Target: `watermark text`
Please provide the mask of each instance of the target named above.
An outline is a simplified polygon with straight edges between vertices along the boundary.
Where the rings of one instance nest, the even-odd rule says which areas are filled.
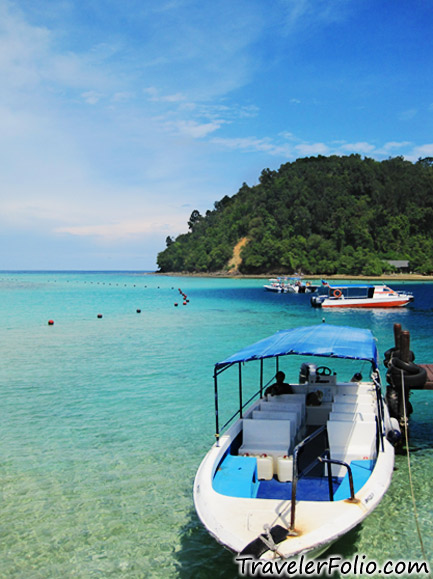
[[[381,564],[374,560],[368,560],[366,555],[357,555],[349,560],[337,555],[331,556],[326,559],[309,559],[303,555],[297,558],[285,559],[275,559],[267,561],[257,560],[250,556],[239,555],[235,558],[235,562],[238,566],[239,575],[247,577],[267,577],[291,577],[295,576],[310,577],[331,577],[338,572],[341,576],[370,577],[376,575],[388,576],[415,577],[429,576],[430,572],[429,564],[424,561],[417,561],[403,560],[397,561],[389,560]]]

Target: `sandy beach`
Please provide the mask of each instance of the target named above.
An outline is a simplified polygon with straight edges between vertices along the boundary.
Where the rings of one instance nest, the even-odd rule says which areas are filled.
[[[312,275],[302,274],[299,276],[306,280],[357,280],[361,281],[396,282],[404,282],[406,281],[433,282],[433,275],[424,275],[412,273],[410,274],[391,274],[379,276],[361,276],[341,274],[327,275]],[[155,274],[164,276],[218,278],[249,279],[268,279],[272,277],[299,277],[295,274],[281,274],[277,273],[257,274],[252,275],[248,274],[242,274],[238,272],[234,273],[225,272],[225,271],[206,273],[176,272],[157,272]]]

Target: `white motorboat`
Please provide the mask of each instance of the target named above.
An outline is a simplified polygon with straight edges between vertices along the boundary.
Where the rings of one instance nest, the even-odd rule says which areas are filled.
[[[401,307],[408,305],[414,298],[412,293],[394,290],[385,285],[334,285],[324,284],[317,294],[311,297],[311,304],[315,307],[335,307],[340,308],[345,307],[354,308],[352,307],[377,308]]]
[[[264,288],[268,291],[280,293],[312,293],[316,291],[319,287],[314,285],[309,281],[305,282],[299,277],[293,278],[281,277],[276,278],[271,278],[268,284],[264,285]]]
[[[287,278],[271,278],[268,284],[264,285],[264,288],[268,291],[279,293],[286,293],[288,290],[288,285]]]
[[[318,556],[340,537],[359,524],[379,504],[390,484],[394,465],[394,446],[390,441],[399,437],[398,422],[390,418],[381,390],[376,343],[370,330],[322,325],[283,330],[246,348],[216,364],[214,372],[215,392],[216,441],[203,460],[196,474],[194,485],[195,508],[204,526],[217,541],[233,552],[258,559],[289,558],[304,554]],[[292,394],[265,393],[265,370],[277,370],[293,367],[293,358],[281,358],[289,355],[305,356],[308,363],[296,364],[296,381],[290,383]],[[233,398],[219,395],[227,379],[239,404],[236,414],[219,430],[222,401],[233,403]],[[327,357],[337,368],[338,373],[325,366],[317,366],[313,357]],[[253,396],[245,383],[252,381],[251,366],[259,370]],[[367,365],[369,373],[368,380],[363,380],[359,373]],[[235,388],[230,378],[233,374],[234,369],[239,381]],[[350,363],[350,376],[344,375],[342,367]]]

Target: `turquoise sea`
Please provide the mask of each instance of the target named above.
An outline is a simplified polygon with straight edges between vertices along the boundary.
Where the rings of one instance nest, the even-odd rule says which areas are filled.
[[[325,313],[310,306],[308,296],[265,293],[262,281],[159,276],[155,274],[106,272],[4,272],[0,274],[0,426],[1,440],[0,577],[11,578],[207,578],[239,576],[231,554],[218,545],[201,526],[193,508],[192,487],[196,468],[214,440],[213,387],[213,365],[244,346],[283,328],[320,323]],[[406,456],[398,456],[391,489],[375,512],[361,525],[333,547],[332,551],[350,559],[358,552],[370,559],[422,559],[412,506]],[[370,328],[377,338],[380,353],[393,346],[393,323],[398,322],[411,332],[411,345],[418,362],[433,363],[433,283],[390,284],[415,292],[415,301],[407,309],[325,312],[326,322]],[[433,503],[432,499],[433,457],[433,392],[415,392],[411,399],[415,411],[411,418],[412,474],[420,527],[427,555],[433,553]],[[190,300],[184,306],[179,287]]]

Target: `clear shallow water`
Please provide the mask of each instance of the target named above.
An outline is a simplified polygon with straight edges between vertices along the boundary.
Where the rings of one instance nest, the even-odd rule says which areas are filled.
[[[372,328],[381,353],[393,345],[393,323],[398,322],[411,331],[411,344],[418,362],[433,362],[433,284],[405,284],[415,295],[415,303],[402,310],[324,312],[310,307],[308,296],[271,294],[262,290],[263,281],[164,277],[129,273],[0,273],[0,417],[1,450],[0,577],[40,578],[53,577],[238,577],[231,555],[215,543],[201,526],[193,509],[192,486],[196,468],[214,439],[212,364],[237,350],[281,328],[320,323],[324,316],[329,323]],[[410,499],[406,458],[397,456],[397,468],[390,491],[376,511],[363,523],[330,551],[350,558],[358,552],[379,560],[421,557]],[[412,417],[412,468],[420,522],[427,554],[433,552],[433,509],[431,499],[433,424],[433,393],[414,392],[412,399],[415,411]],[[188,294],[189,303],[184,307],[178,288]]]

